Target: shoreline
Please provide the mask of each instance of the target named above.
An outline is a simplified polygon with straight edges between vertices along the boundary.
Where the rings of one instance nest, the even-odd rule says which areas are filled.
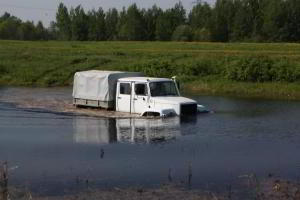
[[[181,93],[188,94],[192,94],[210,96],[218,96],[238,98],[258,99],[273,100],[281,100],[296,101],[300,101],[300,83],[295,82],[295,83],[269,82],[260,83],[242,82],[237,82],[225,80],[204,80],[200,79],[198,80],[183,82],[182,85]],[[0,84],[0,88],[24,88],[28,89],[33,88],[33,89],[46,88],[71,88],[71,85],[46,86],[42,85],[30,85]]]
[[[239,82],[235,82],[220,80],[212,81],[198,80],[184,83],[184,89],[188,90],[187,93],[192,94],[202,95],[219,96],[224,96],[238,98],[260,99],[273,100],[300,101],[300,83],[279,83],[275,82],[259,83]]]

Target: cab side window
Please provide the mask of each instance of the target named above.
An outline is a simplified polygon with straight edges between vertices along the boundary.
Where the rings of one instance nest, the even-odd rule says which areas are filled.
[[[147,96],[148,94],[147,84],[135,84],[135,94],[141,96]]]
[[[126,95],[130,95],[131,93],[131,87],[130,83],[120,83],[120,94]]]

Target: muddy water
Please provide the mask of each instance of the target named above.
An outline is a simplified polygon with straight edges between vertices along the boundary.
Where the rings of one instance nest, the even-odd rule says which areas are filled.
[[[190,118],[146,119],[108,119],[61,112],[57,108],[71,102],[71,88],[38,89],[18,88],[0,88],[0,161],[8,161],[10,168],[9,184],[16,186],[25,186],[40,194],[58,194],[75,191],[89,187],[117,187],[140,186],[151,187],[170,182],[177,183],[195,188],[221,190],[231,185],[235,187],[244,182],[244,176],[254,174],[261,179],[270,175],[286,179],[297,180],[300,176],[300,102],[255,100],[189,95],[200,103],[215,111],[213,114],[203,114]]]

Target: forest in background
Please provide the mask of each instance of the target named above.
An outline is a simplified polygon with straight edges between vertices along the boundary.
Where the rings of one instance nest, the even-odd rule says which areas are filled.
[[[300,41],[300,0],[217,0],[213,6],[201,0],[199,0],[189,12],[184,8],[181,2],[176,3],[174,7],[164,10],[155,5],[151,8],[147,9],[142,9],[133,4],[126,8],[119,10],[113,8],[105,11],[100,7],[96,10],[85,11],[80,5],[74,8],[69,9],[62,3],[59,4],[56,14],[56,20],[52,22],[49,27],[45,27],[41,21],[36,24],[29,21],[24,22],[20,19],[5,12],[0,18],[0,39],[7,40],[52,40],[75,41],[110,41],[114,40],[121,41],[200,41],[223,42],[296,42]]]

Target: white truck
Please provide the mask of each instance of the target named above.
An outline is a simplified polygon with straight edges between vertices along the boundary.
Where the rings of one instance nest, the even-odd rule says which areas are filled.
[[[73,104],[76,106],[82,106],[99,107],[112,110],[119,112],[125,112],[139,114],[142,116],[158,116],[163,117],[177,115],[195,114],[199,111],[204,111],[204,106],[198,105],[196,101],[180,96],[179,90],[174,79],[144,77],[143,74],[136,72],[101,71],[91,70],[91,71],[75,72],[73,90]]]

